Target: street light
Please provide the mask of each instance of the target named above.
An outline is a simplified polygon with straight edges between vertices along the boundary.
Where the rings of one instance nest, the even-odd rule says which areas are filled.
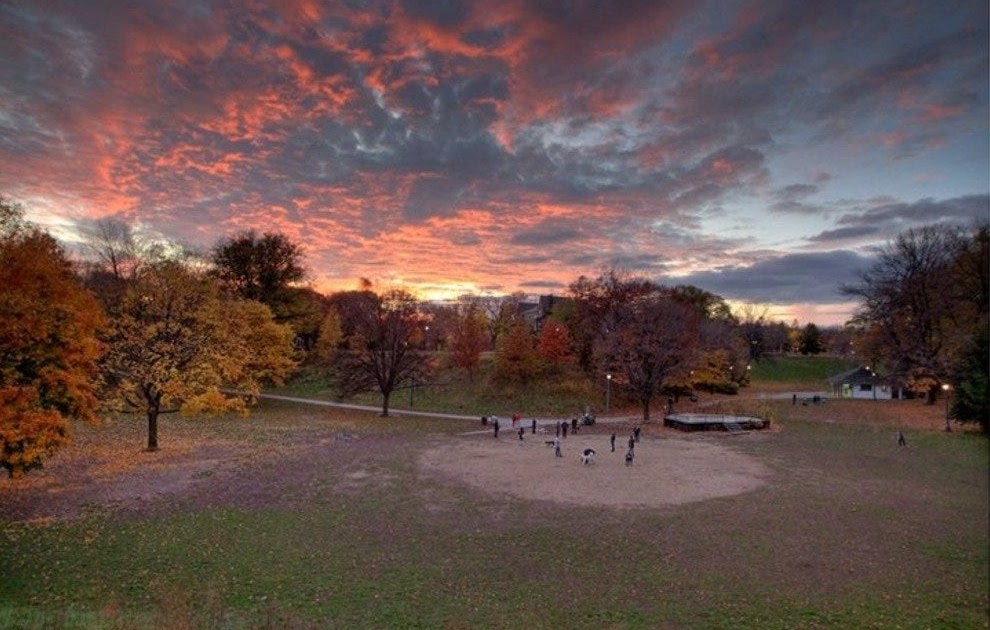
[[[605,412],[608,413],[610,408],[610,394],[612,375],[611,373],[606,375],[607,388],[606,393],[606,397]]]
[[[945,399],[945,432],[951,432],[952,430],[950,423],[950,412],[949,403],[951,386],[947,383],[943,383],[941,387],[944,393]]]

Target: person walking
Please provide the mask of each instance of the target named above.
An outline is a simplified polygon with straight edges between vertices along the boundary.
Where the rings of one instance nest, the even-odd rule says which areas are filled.
[[[613,432],[610,437],[610,442],[611,452],[615,452],[615,448],[616,434]]]
[[[537,423],[536,419],[532,419],[532,434],[536,435],[537,429]]]
[[[519,427],[518,432],[518,437],[520,441],[524,441],[524,431],[525,431],[523,427]]]
[[[500,427],[498,418],[494,418],[493,421],[493,428],[494,436],[497,440],[498,436]]]
[[[635,427],[635,428],[633,432],[635,442],[639,442],[640,437],[641,429],[639,426]]]
[[[554,439],[554,447],[555,457],[562,458],[561,445],[561,440],[559,436]]]
[[[562,433],[563,438],[567,438],[568,427],[568,423],[565,421],[561,423]]]

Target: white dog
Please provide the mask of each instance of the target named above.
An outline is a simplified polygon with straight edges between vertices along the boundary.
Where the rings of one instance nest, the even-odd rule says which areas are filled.
[[[594,462],[596,454],[595,449],[589,448],[585,448],[581,457],[581,462],[586,465]]]

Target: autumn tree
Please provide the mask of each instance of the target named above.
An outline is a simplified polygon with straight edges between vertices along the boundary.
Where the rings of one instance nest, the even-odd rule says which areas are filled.
[[[351,292],[346,299],[336,299],[337,308],[345,309],[341,314],[345,338],[345,348],[338,353],[333,365],[333,382],[343,397],[377,389],[383,397],[382,416],[388,416],[391,395],[396,389],[426,380],[432,366],[428,354],[420,348],[425,324],[416,299],[406,291],[392,290],[380,296],[369,291]]]
[[[481,354],[489,347],[488,324],[486,316],[476,306],[470,305],[456,318],[456,323],[451,333],[449,343],[451,362],[468,373],[470,379],[473,380],[480,362]]]
[[[96,335],[106,322],[97,300],[81,287],[64,252],[50,235],[27,224],[19,207],[0,198],[0,359],[0,465],[12,477],[42,465],[42,460],[68,441],[70,419],[93,420],[98,405],[94,392],[97,359],[102,349]]]
[[[561,323],[551,318],[544,322],[537,340],[536,353],[544,368],[551,373],[558,373],[575,362],[571,347],[571,340],[567,327]]]
[[[682,380],[694,364],[700,352],[699,332],[702,319],[697,309],[672,298],[667,290],[657,288],[646,294],[611,305],[603,319],[596,343],[595,352],[600,369],[616,375],[615,382],[625,385],[641,403],[644,423],[650,421],[650,405],[656,395],[665,387],[678,380]]]
[[[538,359],[534,346],[534,339],[531,327],[525,320],[518,317],[505,334],[500,337],[496,349],[495,360],[496,378],[505,382],[520,383],[535,376],[538,370]]]
[[[303,253],[300,247],[283,234],[267,232],[260,236],[252,230],[219,241],[212,251],[213,272],[226,288],[242,298],[259,301],[269,306],[278,322],[291,324],[297,333],[306,330],[312,331],[319,324],[320,316],[313,313],[311,296],[293,290],[294,286],[305,278],[305,270],[302,264]]]
[[[624,273],[611,269],[593,279],[582,275],[568,287],[574,301],[573,313],[568,321],[569,329],[577,354],[579,365],[588,372],[595,368],[594,359],[594,346],[610,313],[621,305],[626,304],[657,289],[657,285],[649,280],[631,277]]]
[[[463,295],[458,299],[462,304],[473,306],[479,309],[485,317],[487,323],[489,336],[489,348],[495,348],[499,338],[512,327],[518,314],[520,304],[525,298],[525,294],[518,292],[506,295]]]
[[[911,388],[925,393],[928,402],[933,403],[942,383],[951,377],[954,364],[964,352],[980,320],[980,303],[984,298],[976,293],[960,296],[958,263],[967,250],[968,239],[957,229],[942,224],[906,231],[881,249],[873,266],[862,275],[858,283],[844,288],[844,292],[862,300],[853,322],[866,333],[861,343],[870,342],[864,350],[880,359],[889,371],[906,377]]]
[[[177,411],[245,411],[243,397],[223,395],[220,388],[233,388],[255,396],[264,382],[280,383],[293,369],[291,328],[275,323],[268,307],[258,302],[222,296],[211,278],[191,270],[179,262],[170,261],[144,266],[125,293],[119,313],[113,320],[107,336],[108,350],[103,360],[104,373],[117,401],[127,410],[145,413],[148,425],[148,451],[158,450],[158,416]]]
[[[320,324],[315,347],[319,359],[325,362],[332,362],[338,351],[343,340],[343,333],[340,316],[336,309],[331,306],[326,312]]]

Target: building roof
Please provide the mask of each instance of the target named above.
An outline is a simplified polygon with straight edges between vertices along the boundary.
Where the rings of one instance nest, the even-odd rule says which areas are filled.
[[[848,384],[852,385],[867,384],[876,384],[889,383],[890,379],[878,375],[868,367],[862,366],[849,371],[834,375],[828,378],[828,382],[832,385]]]

